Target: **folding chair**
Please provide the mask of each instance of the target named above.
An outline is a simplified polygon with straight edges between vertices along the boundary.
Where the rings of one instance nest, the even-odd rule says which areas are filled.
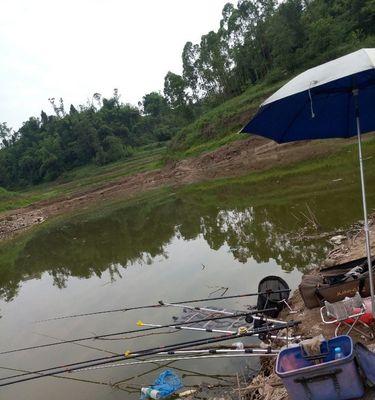
[[[345,326],[349,328],[344,334],[349,335],[353,330],[369,339],[373,339],[374,335],[369,325],[361,320],[361,317],[366,314],[366,308],[361,297],[357,291],[354,297],[345,299],[338,302],[332,303],[325,301],[323,307],[321,307],[320,312],[323,323],[328,324],[332,324],[336,323],[338,324],[335,330],[335,336],[338,336],[338,332],[340,328]],[[361,325],[371,332],[367,333],[362,329],[361,329],[356,325]]]

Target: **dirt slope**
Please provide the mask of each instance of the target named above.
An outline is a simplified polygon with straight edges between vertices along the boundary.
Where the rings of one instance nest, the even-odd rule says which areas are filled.
[[[331,153],[337,146],[337,141],[334,145],[327,145],[327,142],[298,142],[279,145],[274,142],[254,136],[247,139],[233,142],[209,153],[205,153],[195,158],[186,159],[166,166],[162,169],[131,175],[112,182],[106,183],[101,187],[78,192],[69,197],[57,198],[46,201],[38,202],[28,207],[11,211],[0,216],[0,240],[11,237],[15,234],[32,226],[43,222],[50,217],[72,210],[80,209],[90,204],[101,202],[109,199],[130,197],[142,192],[166,186],[179,186],[217,178],[237,176],[247,174],[252,171],[259,171],[279,165],[284,165],[316,156]]]

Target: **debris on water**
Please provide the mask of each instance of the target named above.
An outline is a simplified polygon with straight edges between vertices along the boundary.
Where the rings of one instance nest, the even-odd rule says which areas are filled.
[[[151,387],[142,387],[141,390],[142,396],[146,396],[145,398],[158,399],[160,399],[160,392],[156,390]],[[142,400],[144,397],[141,397]]]
[[[245,398],[248,400],[287,400],[288,396],[287,392],[282,383],[281,379],[275,374],[274,369],[274,361],[268,359],[266,360],[262,360],[261,368],[258,374],[253,378],[251,382],[244,387],[237,389],[233,389],[234,392],[240,392],[241,398]]]
[[[210,296],[217,292],[222,291],[222,293],[220,295],[221,297],[224,296],[229,289],[229,287],[220,286],[222,287],[214,286],[215,287],[209,286],[207,286],[210,288],[217,288],[217,289],[211,292],[210,292],[208,296]]]
[[[170,370],[164,370],[158,377],[150,387],[141,387],[141,400],[144,400],[148,398],[155,399],[162,399],[166,398],[170,396],[183,387],[182,380],[175,373]]]
[[[232,343],[232,347],[236,348],[234,349],[242,350],[244,349],[244,345],[243,342],[239,341],[240,342],[236,342]]]
[[[179,393],[178,396],[180,398],[186,397],[192,395],[196,393],[198,391],[195,389],[189,389],[191,390],[187,390]]]
[[[340,245],[345,239],[346,241],[346,236],[342,235],[338,235],[331,237],[329,241],[334,244],[336,245]]]

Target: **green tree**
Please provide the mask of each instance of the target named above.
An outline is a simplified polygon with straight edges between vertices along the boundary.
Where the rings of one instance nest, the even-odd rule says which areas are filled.
[[[187,104],[187,96],[185,91],[187,87],[186,83],[182,76],[169,71],[164,79],[164,95],[168,103],[172,108],[177,109],[182,107]]]
[[[4,123],[0,123],[0,138],[2,145],[6,147],[9,145],[9,141],[11,137],[12,133],[12,128],[10,128],[8,127],[6,122],[2,122]]]
[[[199,96],[199,90],[198,86],[199,82],[198,68],[198,64],[199,54],[200,50],[198,45],[195,45],[191,42],[187,42],[184,47],[182,54],[183,74],[184,79],[191,91],[192,97],[196,100]]]
[[[293,71],[297,66],[296,51],[303,46],[305,39],[305,33],[302,21],[302,16],[303,8],[300,0],[287,0],[278,7],[278,12],[273,15],[268,24],[267,34],[270,43],[273,60],[276,67],[289,72]]]
[[[167,108],[167,104],[165,99],[160,93],[154,92],[152,92],[145,95],[142,102],[143,104],[144,113],[147,114],[151,115],[152,117],[157,118],[161,116],[161,114],[165,112]]]

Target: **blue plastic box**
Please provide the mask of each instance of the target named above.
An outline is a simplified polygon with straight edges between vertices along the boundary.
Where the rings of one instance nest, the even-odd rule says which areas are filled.
[[[276,373],[282,379],[283,383],[286,388],[289,395],[292,400],[342,400],[357,399],[363,396],[364,392],[364,388],[358,371],[355,363],[352,339],[348,336],[339,336],[322,343],[321,348],[321,352],[324,356],[319,364],[312,360],[307,359],[302,353],[301,347],[293,347],[282,350],[278,356],[276,364]],[[336,360],[334,358],[334,348],[340,346],[344,354],[344,358]]]

